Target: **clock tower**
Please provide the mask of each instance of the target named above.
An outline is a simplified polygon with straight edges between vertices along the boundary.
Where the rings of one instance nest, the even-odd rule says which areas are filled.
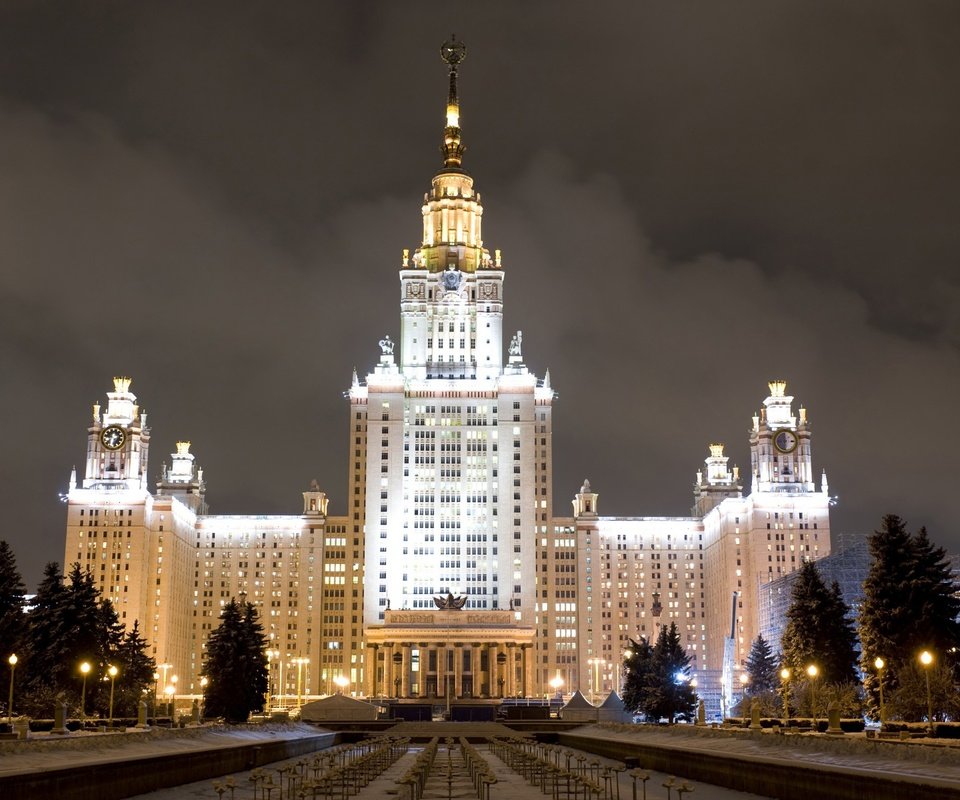
[[[88,430],[87,458],[83,489],[147,489],[147,474],[150,431],[146,423],[147,416],[145,411],[141,411],[134,395],[130,390],[131,378],[117,376],[114,380],[114,391],[108,393],[108,404],[106,410],[102,410],[99,402],[93,403],[92,420]]]
[[[814,492],[815,488],[812,470],[811,447],[811,434],[805,408],[799,407],[798,416],[794,416],[792,407],[793,397],[786,395],[786,381],[776,380],[768,383],[770,394],[763,402],[763,408],[754,416],[750,439],[753,492],[797,493]]]

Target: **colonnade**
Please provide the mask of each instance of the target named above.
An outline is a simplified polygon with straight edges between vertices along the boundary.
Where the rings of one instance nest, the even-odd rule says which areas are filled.
[[[368,644],[365,654],[365,692],[369,696],[414,697],[445,696],[448,690],[452,698],[464,697],[469,679],[470,695],[476,697],[529,697],[533,695],[534,664],[532,644],[523,642],[388,641]],[[464,672],[465,654],[469,659],[469,671]],[[415,650],[417,655],[417,670],[413,670]]]

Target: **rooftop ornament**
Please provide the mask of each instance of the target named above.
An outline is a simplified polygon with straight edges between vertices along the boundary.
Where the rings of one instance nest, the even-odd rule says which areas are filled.
[[[454,597],[453,593],[448,593],[447,597],[434,597],[433,600],[437,608],[441,610],[462,610],[466,604],[467,596]]]

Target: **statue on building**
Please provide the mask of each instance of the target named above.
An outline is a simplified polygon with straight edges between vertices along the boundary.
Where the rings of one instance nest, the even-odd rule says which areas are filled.
[[[433,600],[437,608],[441,610],[463,610],[467,599],[466,595],[458,597],[454,597],[451,592],[445,597],[434,597]]]
[[[508,354],[511,356],[515,356],[519,357],[522,356],[522,331],[517,331],[515,335],[511,339],[508,349]]]
[[[394,354],[394,348],[395,344],[387,334],[384,338],[379,341],[379,346],[380,346],[382,355],[391,356]]]

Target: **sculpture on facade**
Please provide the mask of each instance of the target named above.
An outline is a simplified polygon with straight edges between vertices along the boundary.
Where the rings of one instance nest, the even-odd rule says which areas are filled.
[[[508,354],[511,356],[522,356],[522,331],[517,331],[515,335],[511,339],[508,349]]]
[[[379,341],[379,347],[380,345],[382,355],[391,356],[394,354],[394,349],[395,343],[391,339],[389,335],[387,335]]]
[[[458,597],[454,597],[451,592],[445,597],[434,597],[433,600],[437,608],[441,610],[463,610],[467,599],[466,595]]]

